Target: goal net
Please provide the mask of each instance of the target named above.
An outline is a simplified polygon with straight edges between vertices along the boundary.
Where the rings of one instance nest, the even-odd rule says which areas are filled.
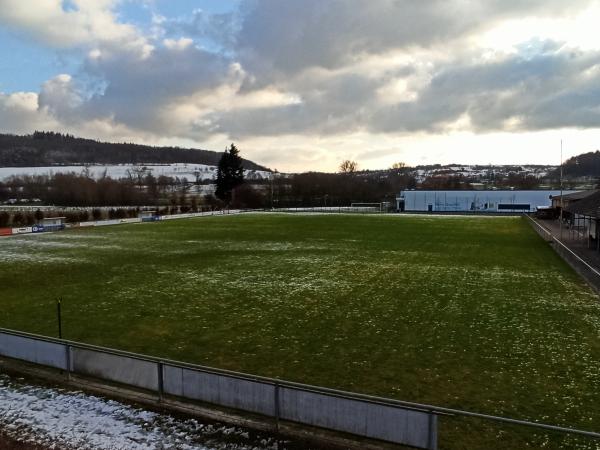
[[[351,203],[350,210],[356,212],[384,212],[384,207],[383,203]]]

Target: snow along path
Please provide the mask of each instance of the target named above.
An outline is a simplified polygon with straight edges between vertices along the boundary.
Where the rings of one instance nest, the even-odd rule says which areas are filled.
[[[16,379],[0,374],[0,428],[4,434],[19,441],[40,444],[51,449],[112,450],[136,450],[140,449],[217,450],[225,449],[246,450],[269,450],[278,449],[276,439],[268,437],[251,437],[249,432],[238,428],[215,424],[203,424],[194,419],[177,418],[166,414],[158,413],[80,392],[56,388],[27,385],[20,379]],[[279,449],[286,448],[279,442]]]

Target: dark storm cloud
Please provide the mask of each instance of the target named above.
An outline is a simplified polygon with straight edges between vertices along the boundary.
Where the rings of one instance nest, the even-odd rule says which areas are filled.
[[[242,3],[242,16],[235,49],[246,66],[261,74],[272,72],[292,73],[315,66],[333,69],[351,63],[365,54],[380,54],[391,50],[442,45],[471,33],[492,27],[501,19],[520,17],[527,14],[551,15],[569,10],[588,2],[565,2],[560,0],[498,1],[475,2],[462,0],[437,0],[425,1],[403,0],[380,0],[366,2],[362,0],[304,0],[300,2],[293,0],[256,0]]]

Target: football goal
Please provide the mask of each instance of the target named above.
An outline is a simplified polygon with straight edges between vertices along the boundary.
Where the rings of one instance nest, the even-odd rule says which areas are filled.
[[[374,212],[384,212],[384,203],[362,203],[351,203],[350,209],[354,212],[365,212],[365,213],[369,212],[373,213]]]

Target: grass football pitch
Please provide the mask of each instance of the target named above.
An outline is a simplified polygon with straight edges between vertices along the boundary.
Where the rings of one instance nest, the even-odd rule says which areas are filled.
[[[57,336],[55,298],[63,297],[63,336],[68,339],[227,369],[370,394],[592,430],[600,424],[600,303],[598,298],[531,228],[524,218],[402,216],[249,214],[72,230],[61,233],[10,237],[0,240],[0,327]],[[440,448],[599,448],[599,443],[505,426],[490,426],[470,420],[442,417]]]

